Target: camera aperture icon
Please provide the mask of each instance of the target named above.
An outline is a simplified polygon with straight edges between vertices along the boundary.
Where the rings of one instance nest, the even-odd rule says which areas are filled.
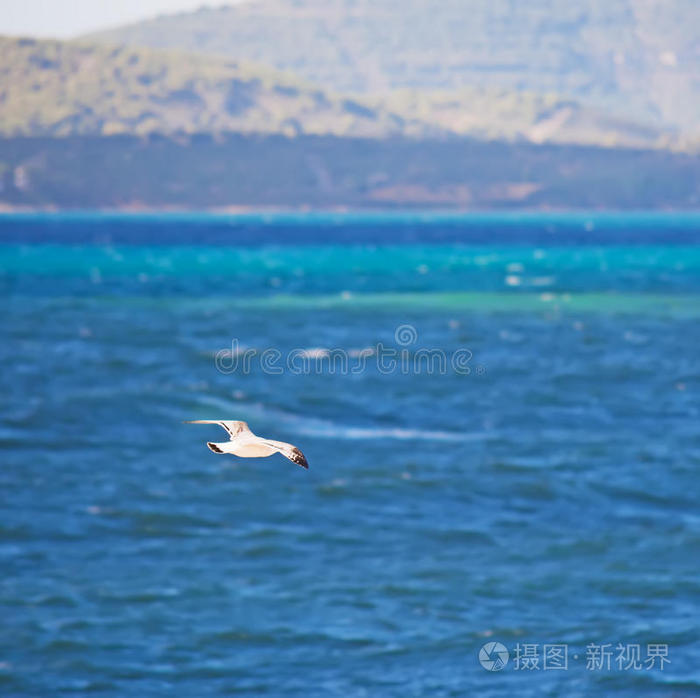
[[[507,648],[499,642],[488,642],[482,646],[479,652],[479,660],[483,668],[489,671],[500,671],[506,666],[509,660],[509,652]]]

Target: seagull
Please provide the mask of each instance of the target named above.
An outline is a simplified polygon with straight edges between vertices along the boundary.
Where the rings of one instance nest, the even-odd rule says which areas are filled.
[[[197,424],[217,424],[227,431],[230,438],[229,442],[220,443],[206,442],[209,449],[218,454],[230,454],[245,458],[267,457],[280,453],[291,461],[305,469],[309,468],[307,460],[299,449],[288,443],[264,439],[252,433],[247,423],[243,421],[209,420],[195,420],[184,423]]]

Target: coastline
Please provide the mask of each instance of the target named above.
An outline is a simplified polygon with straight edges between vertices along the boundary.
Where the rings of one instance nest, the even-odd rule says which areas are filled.
[[[76,217],[152,218],[156,217],[185,218],[197,217],[298,219],[311,220],[322,218],[375,219],[397,222],[416,220],[422,222],[460,220],[484,220],[496,222],[544,220],[560,221],[634,219],[637,223],[647,219],[691,218],[700,223],[700,207],[656,208],[648,209],[553,207],[493,208],[447,208],[401,207],[290,207],[233,205],[220,207],[136,206],[84,208],[79,207],[33,206],[9,205],[0,202],[0,218],[44,216]]]

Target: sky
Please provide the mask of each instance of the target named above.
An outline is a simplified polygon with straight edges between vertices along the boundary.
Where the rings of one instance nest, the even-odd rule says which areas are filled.
[[[152,17],[158,14],[192,10],[207,4],[217,6],[233,4],[236,0],[176,0],[0,0],[0,34],[68,38],[92,31]]]

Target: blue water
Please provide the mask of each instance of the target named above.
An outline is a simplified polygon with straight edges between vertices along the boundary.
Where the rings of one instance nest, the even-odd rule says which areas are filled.
[[[0,217],[0,290],[2,305],[0,364],[0,696],[428,696],[699,696],[700,692],[699,580],[700,538],[700,217],[695,215],[441,216],[431,215],[163,216],[125,217],[85,214]],[[260,434],[298,444],[312,465],[308,473],[282,458],[246,460],[214,455],[204,441],[224,438],[218,427],[184,425],[183,419],[244,419]],[[615,646],[640,645],[642,666],[652,643],[666,646],[670,663],[634,670],[617,667]],[[479,649],[494,640],[508,648],[511,660],[502,671],[489,672],[478,662]],[[544,645],[567,645],[568,669],[543,670]],[[587,667],[587,646],[612,645],[611,670]],[[533,644],[541,662],[534,670],[518,669],[515,650]],[[417,361],[420,350],[443,352],[448,369]],[[390,371],[377,363],[381,348],[398,351],[399,363]],[[332,367],[323,350],[346,356],[348,364]],[[263,367],[264,351],[276,349],[277,363]]]

